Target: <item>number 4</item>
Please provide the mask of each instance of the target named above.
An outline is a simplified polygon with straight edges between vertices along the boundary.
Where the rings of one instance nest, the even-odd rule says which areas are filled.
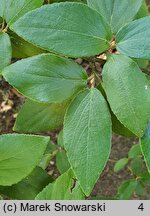
[[[143,203],[141,203],[138,208],[139,210],[144,211],[144,207]]]

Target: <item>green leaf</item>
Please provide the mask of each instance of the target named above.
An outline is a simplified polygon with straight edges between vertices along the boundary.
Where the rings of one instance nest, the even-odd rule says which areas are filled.
[[[47,168],[50,162],[57,152],[58,151],[56,145],[51,142],[49,142],[46,149],[44,154],[39,164],[37,165],[40,167],[44,170]]]
[[[36,199],[39,200],[83,200],[84,198],[84,196],[78,184],[78,182],[77,181],[75,185],[74,175],[71,169],[59,177],[57,178],[55,182],[51,183],[42,191],[37,195]]]
[[[0,192],[5,195],[13,199],[24,200],[33,200],[39,192],[51,182],[52,182],[52,180],[51,178],[45,171],[38,167],[36,167],[30,175],[17,184],[10,186],[1,186],[0,188]]]
[[[70,164],[69,164],[67,156],[64,150],[63,150],[59,152],[58,152],[56,156],[56,164],[57,168],[61,174],[65,173],[70,167]]]
[[[148,172],[144,172],[146,173],[143,173],[140,177],[141,182],[144,184],[150,184],[150,173]]]
[[[113,113],[110,108],[111,119],[112,121],[112,128],[113,132],[119,135],[127,137],[135,137],[135,135],[122,124]],[[107,97],[106,94],[102,85],[104,84],[102,83],[97,86],[99,87],[97,87],[102,94],[107,101]]]
[[[137,145],[133,145],[128,153],[129,160],[130,159],[132,159],[139,156],[139,154],[140,156],[142,152],[141,151],[140,144],[135,144]]]
[[[3,18],[1,16],[0,18],[0,24],[4,23],[3,22]]]
[[[113,113],[111,110],[110,114],[111,113],[112,124],[112,128],[113,132],[119,135],[126,137],[135,137],[135,135],[127,128],[121,123]]]
[[[111,119],[108,107],[106,102],[100,92],[96,89],[88,89],[78,94],[74,101],[71,104],[65,116],[64,125],[64,143],[70,163],[84,192],[88,196],[91,192],[96,182],[104,168],[108,159],[110,153],[111,145]]]
[[[3,32],[0,32],[0,75],[2,70],[2,69],[8,65],[8,63],[9,65],[11,61],[11,57],[12,53],[10,40],[8,34]]]
[[[132,21],[135,16],[139,10],[142,4],[142,1],[144,0],[121,0],[121,3],[120,0],[87,0],[89,6],[95,9],[96,10],[110,23],[113,33],[117,33],[119,29],[125,25],[129,22]]]
[[[86,3],[86,0],[50,0],[50,3],[61,2],[67,2],[65,1],[74,2],[82,2]]]
[[[133,179],[132,180],[128,180],[122,183],[120,187],[118,189],[118,193],[117,198],[121,200],[127,200],[131,197],[135,190],[137,186],[137,180]]]
[[[117,48],[119,52],[125,55],[135,58],[140,58],[149,60],[150,58],[150,17],[148,16],[134,21],[130,23],[120,30],[116,36]]]
[[[5,0],[0,0],[0,17],[3,17],[4,13],[5,4]]]
[[[63,133],[63,130],[61,130],[58,136],[57,140],[57,144],[62,147],[64,147]]]
[[[143,68],[147,68],[149,64],[149,61],[148,60],[138,59],[133,59],[138,65],[139,67],[143,69]]]
[[[70,98],[80,90],[86,87],[86,82],[87,76],[85,70],[80,66],[70,60],[50,54],[43,54],[36,56],[19,61],[6,68],[3,72],[4,78],[20,92],[29,98],[39,102],[54,103],[60,103]]]
[[[43,0],[11,0],[0,0],[0,16],[1,16],[5,19],[9,26],[22,16],[29,11],[39,7],[42,6],[43,2]]]
[[[112,110],[122,124],[139,137],[143,136],[145,130],[150,117],[150,83],[144,73],[142,73],[138,66],[134,61],[129,58],[122,55],[112,55],[104,67],[102,75],[103,77],[103,85],[109,102]]]
[[[150,75],[147,75],[146,73],[146,77],[150,84]]]
[[[141,139],[141,148],[144,158],[145,161],[149,172],[150,172],[150,123],[149,123],[146,130],[144,135]]]
[[[138,157],[134,158],[133,159],[131,162],[131,169],[134,175],[136,176],[140,176],[142,174],[143,170],[143,164],[144,164],[142,159]]]
[[[39,162],[42,157],[43,154],[49,141],[49,137],[38,136],[34,136],[22,134],[8,134],[6,135],[1,135],[0,138],[0,171],[1,169],[0,176],[0,185],[5,186],[9,186],[17,183],[30,174]]]
[[[24,58],[40,54],[44,52],[45,52],[45,51],[37,47],[26,41],[13,32],[9,30],[8,33],[10,37],[12,48],[12,57],[20,59],[20,58]]]
[[[128,158],[123,158],[119,160],[118,160],[115,165],[114,168],[114,172],[118,172],[125,168],[125,167],[128,163]]]
[[[137,184],[136,191],[135,191],[137,195],[141,196],[145,196],[146,194],[146,189],[144,185],[141,181],[138,181]]]
[[[145,0],[143,0],[142,7],[141,5],[140,9],[136,15],[135,18],[136,19],[142,18],[149,15],[148,8],[146,4]]]
[[[57,149],[57,147],[51,140],[48,144],[44,154],[50,154],[48,153],[53,154]]]
[[[47,104],[39,103],[29,100],[28,99],[22,107],[18,115],[13,129],[14,131],[23,132],[32,132],[30,133],[39,132],[45,132],[53,130],[58,128],[62,126],[64,118],[64,115],[68,106],[68,103],[70,102],[66,102],[59,104]]]
[[[109,48],[109,41],[111,40],[112,34],[109,26],[102,16],[98,13],[84,4],[78,3],[64,2],[66,3],[58,3],[44,6],[27,14],[11,26],[11,29],[26,40],[44,49],[66,55],[72,57],[90,56],[95,55],[101,53]],[[36,17],[36,23],[33,18]]]
[[[42,168],[44,171],[48,166],[53,157],[53,155],[51,154],[44,154],[38,166]]]

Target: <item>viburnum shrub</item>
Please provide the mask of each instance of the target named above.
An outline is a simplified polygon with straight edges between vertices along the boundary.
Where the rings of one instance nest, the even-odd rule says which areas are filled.
[[[134,136],[140,139],[140,144],[129,152],[129,157],[118,161],[114,169],[116,173],[129,163],[130,168],[136,177],[123,183],[118,190],[117,199],[128,199],[134,191],[140,192],[145,190],[145,182],[150,182],[150,88],[150,77],[144,72],[150,58],[150,21],[145,2],[141,0],[91,0],[76,2],[67,2],[42,5],[43,0],[0,0],[0,17],[1,22],[0,41],[0,71],[5,80],[27,98],[18,115],[13,129],[16,133],[0,135],[0,193],[11,198],[20,199],[84,199],[90,195],[108,160],[111,149],[112,130],[117,133],[126,136]],[[45,172],[50,160],[56,156],[56,165],[61,174],[55,181]],[[57,145],[52,144],[48,135],[38,135],[58,128],[62,128],[57,141]],[[91,71],[87,73],[83,67],[75,62],[78,57],[90,62]],[[142,154],[146,163],[148,172],[136,164],[143,163]],[[102,71],[95,69],[96,61],[100,64]],[[10,64],[12,57],[17,62]]]

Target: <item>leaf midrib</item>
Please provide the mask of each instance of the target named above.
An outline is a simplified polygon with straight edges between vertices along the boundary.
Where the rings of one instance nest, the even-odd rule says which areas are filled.
[[[22,74],[27,75],[28,75],[28,74],[32,76],[38,77],[42,77],[47,78],[59,80],[68,80],[81,81],[85,81],[87,80],[82,78],[78,77],[80,78],[68,77],[64,77],[60,75],[59,76],[61,77],[58,77],[46,75],[42,74],[44,75],[40,74],[36,74],[38,73],[34,74],[29,72],[25,73]]]
[[[95,39],[101,40],[107,42],[109,46],[109,43],[107,39],[92,35],[78,32],[66,30],[64,29],[58,29],[47,27],[41,27],[43,28],[39,27],[33,27],[27,26],[29,27],[18,27],[21,29],[28,29],[26,28],[30,29],[28,28],[42,30],[42,29],[46,29],[50,31],[52,30],[53,31],[59,31],[71,33],[82,36],[84,36]]]

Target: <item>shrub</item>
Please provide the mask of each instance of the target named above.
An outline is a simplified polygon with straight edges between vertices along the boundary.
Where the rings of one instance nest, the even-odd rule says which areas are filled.
[[[112,130],[124,136],[134,136],[139,138],[138,153],[140,150],[140,155],[132,156],[133,150],[129,154],[129,158],[122,159],[114,166],[117,172],[130,162],[132,172],[135,174],[135,179],[127,180],[118,190],[117,199],[128,199],[135,190],[140,194],[145,194],[144,179],[150,179],[149,173],[143,173],[141,169],[141,153],[144,157],[149,172],[150,170],[150,80],[148,75],[140,69],[146,68],[150,57],[150,21],[144,1],[140,0],[115,0],[89,0],[82,2],[62,2],[42,6],[43,0],[26,1],[17,0],[14,5],[12,0],[0,0],[1,31],[0,36],[0,70],[3,77],[27,99],[18,115],[13,129],[15,133],[0,136],[0,163],[1,175],[0,179],[1,193],[12,198],[21,199],[83,199],[89,196],[108,160],[111,149]],[[47,174],[45,170],[53,156],[56,156],[56,164],[61,175],[54,181]],[[49,131],[62,127],[63,124],[63,129],[59,135],[57,146],[51,142],[49,136],[31,135]],[[77,57],[85,59],[90,63],[92,69],[89,73],[74,61]],[[95,62],[100,62],[102,72],[95,69]],[[20,60],[10,65],[12,57]]]

